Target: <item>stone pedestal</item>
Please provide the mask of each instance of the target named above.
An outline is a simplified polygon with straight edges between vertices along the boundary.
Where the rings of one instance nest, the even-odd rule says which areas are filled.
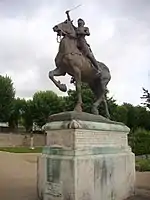
[[[44,200],[123,200],[134,194],[135,172],[135,157],[128,145],[127,135],[130,129],[123,124],[111,121],[100,116],[96,116],[85,113],[79,114],[75,112],[68,112],[66,113],[61,113],[50,117],[50,122],[46,124],[44,128],[47,132],[47,146],[44,147],[42,157],[39,158],[38,167],[38,185],[39,195],[42,196]]]

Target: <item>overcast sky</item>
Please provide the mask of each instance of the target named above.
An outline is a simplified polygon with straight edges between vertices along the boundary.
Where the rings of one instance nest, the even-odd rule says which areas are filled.
[[[135,105],[140,104],[140,97],[142,94],[142,87],[150,88],[150,77],[147,76],[150,71],[150,0],[65,0],[0,0],[0,74],[4,75],[6,74],[12,77],[16,91],[16,96],[30,98],[37,90],[52,90],[61,95],[65,94],[60,92],[48,78],[48,72],[55,68],[54,59],[58,49],[58,44],[56,41],[56,33],[53,32],[52,27],[66,19],[65,11],[81,3],[83,5],[70,13],[75,25],[78,18],[83,18],[90,30],[91,34],[87,39],[97,59],[105,63],[111,71],[112,77],[108,87],[112,96],[116,99],[118,103],[127,102],[131,103]],[[67,76],[59,79],[68,84],[69,88],[73,87],[69,84],[70,78]]]

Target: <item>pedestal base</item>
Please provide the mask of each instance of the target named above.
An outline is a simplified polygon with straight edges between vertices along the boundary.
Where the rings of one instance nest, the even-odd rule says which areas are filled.
[[[47,145],[43,150],[43,154],[41,158],[39,158],[38,169],[38,187],[40,196],[43,196],[44,200],[119,200],[123,200],[134,194],[135,172],[135,157],[128,145],[127,136],[129,130],[125,125],[109,121],[111,122],[86,121],[75,119],[71,119],[70,121],[67,119],[62,122],[58,120],[48,123],[45,127],[47,131]]]

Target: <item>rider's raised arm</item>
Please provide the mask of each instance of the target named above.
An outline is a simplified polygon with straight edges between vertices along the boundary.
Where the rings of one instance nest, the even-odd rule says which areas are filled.
[[[68,21],[71,21],[70,14],[69,16],[69,11],[64,12],[68,15],[67,16]]]

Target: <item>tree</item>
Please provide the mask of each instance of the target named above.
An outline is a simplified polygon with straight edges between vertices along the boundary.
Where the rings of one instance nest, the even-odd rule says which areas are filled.
[[[127,121],[125,123],[128,127],[134,129],[138,127],[137,124],[138,117],[137,112],[136,106],[135,108],[132,104],[126,103],[124,103],[123,106],[127,111],[126,110],[127,114]]]
[[[12,112],[13,108],[13,102],[15,94],[15,89],[14,89],[12,81],[10,77],[6,76],[5,77],[0,75],[0,122],[8,122]]]
[[[59,98],[54,92],[50,91],[41,91],[36,93],[35,93],[33,97],[33,101],[32,110],[33,121],[40,127],[41,127],[47,122],[49,115],[61,112],[63,110],[62,105],[62,101],[61,103],[62,98]]]
[[[127,106],[121,105],[117,106],[116,105],[113,116],[115,121],[118,121],[123,123],[126,124],[128,123],[128,109],[125,107]]]
[[[23,99],[17,98],[15,99],[14,99],[13,103],[13,107],[11,115],[9,121],[10,128],[13,130],[13,129],[18,128],[18,126],[19,124],[25,127],[26,131],[27,132],[31,131],[33,123],[32,111],[33,105],[32,100],[25,101],[27,100]]]
[[[143,128],[147,130],[150,130],[150,122],[149,124],[150,116],[150,111],[148,110],[144,107],[140,106],[136,106],[135,108],[137,117],[136,126],[139,127]]]
[[[145,99],[145,103],[142,104],[146,105],[147,108],[150,108],[150,95],[149,91],[144,88],[143,89],[143,93],[144,91],[143,97],[142,95],[141,99]]]
[[[24,99],[17,98],[13,100],[12,105],[12,110],[9,120],[9,125],[11,129],[14,129],[18,127],[19,122],[21,119],[24,108],[24,106],[26,102]]]

